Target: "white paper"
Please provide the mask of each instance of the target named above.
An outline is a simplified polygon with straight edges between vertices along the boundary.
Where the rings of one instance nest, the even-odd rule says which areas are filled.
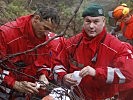
[[[74,71],[72,77],[75,81],[76,79],[78,83],[77,85],[79,85],[82,79],[83,78],[79,76],[79,72],[81,71]]]

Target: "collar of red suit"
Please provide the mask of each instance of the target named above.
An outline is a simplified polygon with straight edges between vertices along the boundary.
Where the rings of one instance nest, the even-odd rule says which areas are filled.
[[[93,43],[99,43],[103,38],[107,32],[106,31],[105,27],[104,27],[101,33],[96,36],[97,37],[92,38],[88,37],[87,33],[85,31],[83,27],[82,31],[83,35],[83,40],[85,44],[86,44],[90,43],[88,44]]]

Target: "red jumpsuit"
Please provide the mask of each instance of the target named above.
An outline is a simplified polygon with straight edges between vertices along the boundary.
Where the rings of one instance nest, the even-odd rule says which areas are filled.
[[[81,81],[79,85],[84,95],[86,100],[99,100],[103,99],[110,98],[117,94],[119,90],[118,89],[118,85],[123,83],[127,83],[131,81],[133,78],[133,67],[132,69],[133,61],[133,56],[132,52],[125,43],[120,42],[118,39],[111,35],[107,33],[105,29],[97,36],[94,39],[90,40],[88,39],[87,35],[84,30],[79,34],[65,41],[65,45],[63,50],[62,50],[58,56],[58,57],[55,62],[55,67],[53,68],[54,72],[54,77],[56,81],[61,82],[63,77],[65,74],[80,70],[84,67],[88,66],[88,65],[92,67],[96,70],[96,74],[95,77],[87,76],[84,77]]]
[[[29,16],[23,16],[17,19],[15,20],[17,21],[10,22],[0,27],[0,57],[1,61],[4,57],[8,57],[8,56],[19,52],[23,52],[27,50],[31,49],[40,44],[46,41],[52,37],[56,35],[55,34],[50,32],[45,38],[40,39],[36,38],[33,32],[31,21],[32,15],[27,15]],[[8,67],[17,70],[34,77],[38,78],[40,75],[45,74],[48,79],[50,74],[50,73],[53,62],[53,58],[56,57],[57,53],[56,52],[56,47],[57,47],[59,42],[59,38],[57,38],[44,46],[42,46],[31,52],[26,53],[18,56],[12,57],[14,58],[9,58],[9,60],[4,62]],[[7,70],[1,66],[0,66],[2,70],[0,71],[2,76],[2,78],[0,78],[0,87],[4,89],[5,89],[2,85],[2,84],[6,85],[5,84],[10,88],[12,88],[16,80],[19,81],[26,81],[35,82],[35,80],[34,79],[13,71]],[[7,89],[6,90],[9,94],[10,90],[11,89]],[[17,65],[18,63],[19,65],[19,66]]]
[[[125,24],[123,21],[120,26],[123,34],[127,39],[133,39],[133,27],[132,29],[133,23],[133,15],[131,15],[131,17],[128,23]]]

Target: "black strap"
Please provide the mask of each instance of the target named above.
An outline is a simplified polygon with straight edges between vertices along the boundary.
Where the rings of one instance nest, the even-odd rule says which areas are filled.
[[[77,62],[74,58],[74,53],[75,55],[76,50],[81,42],[82,38],[83,40],[83,35],[78,42],[75,48],[74,47],[74,51],[69,55],[69,59],[71,63],[75,66],[82,68],[84,65],[85,64],[81,64]]]

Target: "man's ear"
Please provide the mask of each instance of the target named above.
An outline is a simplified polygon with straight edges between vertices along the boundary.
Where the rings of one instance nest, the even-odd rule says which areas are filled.
[[[105,23],[106,21],[106,19],[103,15],[103,18],[102,18]]]
[[[103,23],[103,28],[105,26],[106,22],[106,18],[104,17],[102,17]]]

